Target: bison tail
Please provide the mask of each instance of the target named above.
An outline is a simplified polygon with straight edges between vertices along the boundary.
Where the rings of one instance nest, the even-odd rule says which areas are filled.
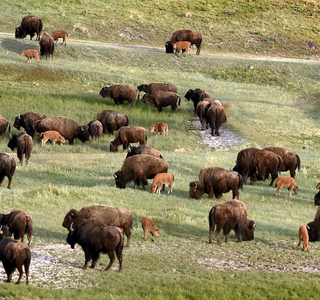
[[[243,186],[244,182],[242,177],[239,173],[238,175],[239,179],[239,183],[238,187],[239,189],[243,189]]]
[[[178,104],[180,107],[181,101],[181,97],[179,95],[178,100],[179,98]]]
[[[215,227],[215,221],[214,217],[215,211],[215,207],[213,207],[210,212],[209,215],[209,230],[211,230],[211,227],[213,231]]]
[[[25,233],[31,233],[32,235],[32,225],[31,220],[29,216],[26,216],[26,226]]]
[[[11,126],[9,122],[8,121],[9,125],[9,135],[11,131]]]
[[[301,161],[300,163],[300,158],[297,154],[297,166],[299,171],[300,169],[300,165]]]

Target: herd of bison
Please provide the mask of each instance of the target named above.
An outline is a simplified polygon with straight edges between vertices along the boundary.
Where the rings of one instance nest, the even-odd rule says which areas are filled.
[[[8,146],[11,150],[17,149],[17,155],[21,165],[25,156],[26,165],[30,158],[34,140],[37,133],[39,143],[43,138],[42,147],[48,139],[58,143],[68,141],[71,146],[76,138],[84,142],[101,138],[102,133],[112,135],[115,131],[115,138],[110,144],[110,152],[116,152],[120,145],[128,152],[121,169],[113,174],[117,188],[124,188],[133,180],[135,189],[141,185],[145,191],[149,179],[155,179],[151,192],[164,190],[166,182],[170,184],[169,193],[172,188],[173,175],[167,173],[168,163],[159,151],[146,145],[147,139],[147,130],[139,126],[129,126],[129,117],[123,113],[111,110],[98,111],[97,118],[86,125],[79,125],[76,120],[65,117],[52,117],[32,112],[26,112],[17,116],[12,127],[25,129],[18,134],[10,135]],[[287,187],[289,191],[299,192],[295,182],[296,169],[300,169],[300,158],[298,154],[285,148],[272,146],[263,149],[247,148],[239,151],[233,171],[218,167],[210,167],[201,170],[198,180],[189,183],[189,194],[192,199],[199,199],[205,193],[211,198],[218,198],[232,190],[233,199],[213,206],[209,213],[209,243],[212,243],[212,234],[215,229],[218,244],[220,242],[219,235],[222,229],[227,243],[230,231],[234,229],[238,242],[254,240],[255,221],[249,219],[246,205],[240,201],[239,191],[249,178],[251,186],[256,181],[271,178],[270,187],[275,182],[278,187],[277,194],[282,186]],[[64,218],[62,226],[68,229],[67,243],[73,248],[77,242],[83,249],[85,256],[84,270],[91,260],[91,269],[94,267],[101,253],[107,253],[111,261],[105,270],[110,269],[117,255],[120,272],[122,268],[122,253],[124,245],[124,234],[127,238],[126,247],[130,246],[131,232],[133,217],[131,212],[126,209],[99,205],[83,207],[80,211],[70,210]],[[7,282],[11,282],[12,274],[17,267],[20,277],[16,283],[20,283],[24,266],[27,284],[31,259],[30,245],[33,231],[33,219],[29,213],[19,210],[14,210],[7,214],[0,214],[0,257],[7,275]],[[136,100],[140,101],[140,93],[144,93],[141,102],[148,102],[161,112],[164,107],[170,106],[173,114],[181,103],[181,98],[174,84],[152,83],[138,86],[115,85],[103,87],[99,94],[103,97],[112,98],[116,105],[120,105],[127,101],[134,106]],[[198,88],[188,90],[184,96],[189,101],[194,103],[194,113],[199,117],[202,131],[210,126],[212,136],[219,136],[222,123],[227,121],[226,111],[219,100],[213,100],[208,92]],[[40,36],[43,24],[40,18],[28,15],[22,19],[21,26],[16,28],[15,38],[33,37],[37,33],[36,40],[40,40],[41,54],[53,55],[54,46],[52,37],[45,34],[45,38],[50,41],[48,47],[41,43]],[[299,229],[299,239],[303,241],[304,249],[308,249],[308,241],[320,241],[320,207],[313,221]],[[173,52],[172,43],[187,40],[197,46],[197,54],[200,54],[202,37],[198,33],[188,30],[181,30],[173,33],[171,40],[166,43],[166,52]],[[9,154],[0,152],[0,187],[5,176],[9,179],[7,188],[11,188],[12,180],[16,167],[15,159]],[[158,237],[159,230],[151,219],[144,217],[141,224],[146,238],[147,232]],[[161,122],[150,126],[149,131],[162,132],[163,136],[168,135],[167,123]],[[11,130],[11,123],[0,115],[0,138],[3,138],[7,130]],[[278,172],[290,171],[290,177],[278,177]],[[320,206],[320,192],[314,196],[315,204]],[[27,235],[28,245],[24,243],[24,235]],[[140,143],[137,147],[131,146],[132,143]],[[320,182],[316,188],[320,189]]]

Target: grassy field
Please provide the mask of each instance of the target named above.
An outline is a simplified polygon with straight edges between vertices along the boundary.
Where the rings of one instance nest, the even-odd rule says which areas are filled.
[[[298,227],[313,220],[316,210],[313,200],[320,177],[319,114],[319,65],[316,61],[272,60],[234,56],[210,55],[208,47],[201,56],[176,57],[162,51],[69,42],[66,47],[60,45],[56,46],[54,61],[41,59],[40,64],[27,65],[26,58],[19,55],[22,49],[39,48],[37,42],[0,36],[0,114],[12,123],[18,114],[31,111],[45,114],[50,117],[62,115],[76,119],[82,126],[95,118],[97,113],[104,109],[112,109],[127,113],[131,124],[147,128],[160,120],[169,124],[169,136],[165,138],[148,133],[148,145],[162,152],[169,165],[169,172],[175,175],[172,195],[154,195],[148,190],[134,189],[131,182],[124,191],[116,188],[113,173],[121,168],[126,152],[109,153],[109,145],[114,136],[103,136],[100,142],[82,143],[77,139],[74,146],[42,147],[35,143],[29,165],[17,166],[11,190],[6,189],[7,178],[0,190],[0,213],[7,213],[14,209],[26,210],[34,217],[34,235],[31,249],[33,254],[29,286],[23,283],[19,286],[4,283],[6,277],[1,264],[0,269],[0,299],[270,299],[317,299],[319,294],[319,242],[311,243],[309,252],[295,251],[298,240]],[[235,164],[237,153],[245,147],[264,147],[271,145],[283,146],[299,153],[302,164],[296,178],[300,193],[291,197],[285,189],[275,198],[275,187],[268,187],[268,182],[258,182],[253,186],[245,185],[239,197],[248,207],[249,217],[257,223],[254,241],[237,243],[233,231],[228,243],[208,244],[208,212],[214,204],[231,199],[231,192],[218,199],[208,199],[207,194],[199,200],[189,199],[189,183],[197,179],[201,169],[212,165],[231,169]],[[224,149],[212,150],[204,144],[194,122],[193,105],[184,98],[176,113],[167,108],[160,114],[150,105],[137,102],[135,107],[114,105],[113,100],[99,97],[99,92],[105,84],[126,84],[135,86],[151,82],[168,82],[178,86],[178,93],[182,96],[191,88],[202,88],[221,101],[227,111],[228,122],[223,125],[224,130],[230,131],[243,140],[243,144]],[[101,204],[131,209],[134,217],[131,247],[124,249],[123,260],[124,272],[119,273],[117,260],[110,272],[103,271],[108,262],[107,256],[102,254],[96,269],[83,271],[84,255],[80,247],[73,250],[64,243],[68,231],[61,226],[64,215],[71,209],[96,204]],[[21,2],[14,11],[14,1],[10,4],[0,3],[1,11],[11,12],[16,21],[9,24],[2,17],[1,31],[12,32],[24,13],[41,14],[47,23],[55,17],[57,24],[68,24],[72,28],[76,16],[71,12],[80,7],[77,17],[83,23],[94,25],[108,7],[108,18],[114,15],[135,27],[137,18],[125,19],[127,8],[133,10],[141,2],[133,2],[117,13],[113,10],[121,4],[110,2],[98,10],[96,1],[77,1],[45,2],[36,6],[32,1]],[[160,236],[153,241],[144,241],[140,221],[143,216],[150,216],[160,229]],[[0,142],[0,152],[14,153],[7,147],[9,133]],[[278,2],[280,13],[297,4]],[[103,39],[79,32],[71,38]],[[320,9],[314,1],[300,2],[300,9],[306,6]],[[105,42],[127,42],[127,40],[105,36]],[[145,15],[147,3],[135,11]],[[259,2],[273,9],[277,2]],[[160,33],[154,37],[154,44],[161,46],[160,39]],[[178,15],[176,23],[179,27],[184,17]],[[171,15],[163,8],[164,20]],[[216,2],[225,5],[231,9],[231,2]],[[198,6],[208,7],[209,3],[199,2]],[[58,18],[64,10],[67,18]],[[192,13],[193,2],[187,2]],[[171,10],[174,15],[181,8]],[[18,279],[16,271],[12,280]],[[175,6],[173,1],[166,8]],[[19,132],[14,127],[11,133]],[[47,7],[45,14],[42,5]],[[239,7],[245,2],[239,1]],[[163,7],[164,2],[157,2]]]

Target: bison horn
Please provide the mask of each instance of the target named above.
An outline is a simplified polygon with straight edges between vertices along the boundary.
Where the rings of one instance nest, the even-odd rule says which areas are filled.
[[[0,230],[0,234],[3,234],[2,227],[1,225]]]
[[[74,232],[74,230],[72,226],[73,226],[73,223],[71,223],[69,230],[70,232]]]
[[[306,227],[309,231],[310,229],[310,228],[307,224]]]
[[[117,176],[115,172],[113,175],[116,179],[117,177]]]
[[[254,221],[252,228],[255,228],[256,224]]]

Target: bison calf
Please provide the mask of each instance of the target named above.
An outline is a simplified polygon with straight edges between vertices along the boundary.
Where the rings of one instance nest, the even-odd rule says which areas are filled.
[[[40,52],[39,50],[31,49],[26,49],[28,50],[24,50],[19,54],[27,57],[27,63],[30,63],[31,65],[31,59],[34,58],[36,59],[37,64],[39,64],[39,56]]]
[[[56,40],[56,46],[58,42],[59,37],[60,38],[64,39],[63,40],[61,44],[61,46],[64,42],[66,47],[66,36],[68,36],[68,33],[66,31],[62,30],[56,30],[58,31],[54,31],[51,36],[52,37],[55,42]]]
[[[185,50],[185,55],[186,57],[189,51],[189,54],[191,54],[190,51],[191,43],[187,41],[179,41],[177,42],[172,44],[173,48],[175,51],[176,53],[178,50],[178,55],[180,58],[180,54],[181,50]]]
[[[296,250],[300,248],[300,244],[302,240],[303,242],[303,250],[305,251],[309,250],[308,242],[309,238],[307,228],[306,226],[300,226],[298,233],[299,233],[299,242],[296,248]]]
[[[154,124],[149,127],[149,132],[157,131],[156,132],[156,136],[157,136],[159,132],[163,132],[162,133],[163,136],[168,136],[168,125],[166,123],[162,122],[158,122]]]
[[[40,133],[42,134],[39,136],[42,137],[42,146],[44,146],[46,144],[47,140],[52,140],[53,142],[54,147],[56,142],[61,143],[65,143],[65,139],[59,132],[51,130]]]
[[[173,175],[169,173],[158,173],[154,178],[153,182],[151,186],[151,193],[153,193],[156,191],[160,194],[161,187],[163,186],[163,190],[164,190],[164,186],[167,182],[169,184],[168,195],[171,191],[172,194],[172,183],[174,180],[174,175]]]
[[[151,240],[154,241],[153,236],[155,235],[157,237],[159,236],[160,230],[159,230],[151,219],[147,217],[143,217],[141,221],[141,225],[144,231],[144,240],[146,240],[147,234],[149,230],[151,236]]]
[[[283,186],[284,187],[288,188],[290,197],[292,193],[292,190],[294,190],[295,194],[298,194],[298,186],[297,186],[294,178],[290,177],[281,177],[275,179],[275,187],[277,187],[276,194],[276,196],[280,195],[280,190]]]

